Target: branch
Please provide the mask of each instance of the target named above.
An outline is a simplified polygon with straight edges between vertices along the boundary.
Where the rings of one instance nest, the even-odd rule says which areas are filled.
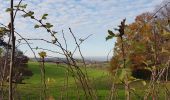
[[[33,49],[37,49],[35,50],[39,49],[42,50],[49,51],[53,53],[58,53],[56,54],[65,55],[63,53],[51,50],[42,48],[31,48]]]
[[[86,40],[91,36],[94,34],[91,34],[87,36],[86,38],[82,39],[80,37],[79,41],[80,39],[80,43],[77,45],[76,46],[72,54],[73,56],[76,51],[78,47],[79,46]]]
[[[22,4],[20,3],[24,0],[20,0],[18,4],[17,8],[14,14],[14,20],[15,18],[17,13],[19,9],[19,6]]]

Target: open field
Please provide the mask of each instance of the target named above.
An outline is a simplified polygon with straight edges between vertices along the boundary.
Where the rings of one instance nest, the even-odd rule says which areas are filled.
[[[66,99],[66,95],[68,95],[69,100],[71,99],[72,100],[77,99],[77,91],[74,80],[71,75],[69,75],[68,79],[68,89],[66,90],[64,90],[63,86],[66,79],[66,73],[65,75],[66,70],[62,65],[58,65],[51,63],[46,63],[45,68],[46,66],[46,74],[47,92],[47,96],[54,99],[55,100],[62,99],[60,98]],[[41,84],[40,86],[41,80],[40,73],[39,64],[35,62],[29,62],[29,68],[33,71],[34,75],[30,78],[25,80],[24,81],[25,84],[19,84],[17,88],[18,94],[19,95],[21,95],[21,100],[37,100],[40,98],[40,94]],[[97,91],[97,93],[99,100],[102,100],[107,98],[109,94],[111,87],[112,82],[108,73],[107,70],[101,69],[91,68],[87,68],[87,72],[91,80]],[[141,97],[144,92],[143,89],[147,87],[145,86],[143,86],[142,83],[137,82],[130,85],[136,90],[135,94],[132,93],[132,96],[133,100],[137,100],[140,99],[140,95]],[[117,85],[118,93],[118,100],[123,100],[124,98],[124,89],[123,85]],[[81,88],[79,88],[80,94],[80,99],[82,99],[84,100],[84,95]],[[163,94],[163,91],[160,91],[161,94]],[[162,96],[160,98],[164,99],[162,97]]]
[[[47,94],[57,99],[61,97],[61,94],[63,90],[64,81],[66,80],[66,69],[61,65],[57,65],[52,63],[48,63],[44,66],[46,67],[46,72]],[[40,73],[39,64],[35,62],[30,62],[29,64],[29,68],[33,71],[34,75],[29,79],[24,80],[24,83],[26,84],[21,84],[18,86],[18,90],[22,95],[22,99],[27,98],[28,94],[31,100],[34,99],[38,99],[40,94],[40,88],[41,78]],[[98,93],[100,97],[104,98],[104,97],[107,93],[109,89],[111,84],[108,82],[109,78],[108,77],[109,73],[105,70],[96,69],[88,68],[87,71],[90,78],[93,79],[96,85],[97,88],[98,86]],[[76,97],[75,90],[76,89],[74,80],[70,74],[68,79],[69,87],[66,92],[68,92],[68,97],[70,98],[74,98]],[[63,98],[65,94],[66,96],[66,93],[63,93]],[[109,84],[104,84],[107,83]],[[104,82],[105,81],[107,82]]]

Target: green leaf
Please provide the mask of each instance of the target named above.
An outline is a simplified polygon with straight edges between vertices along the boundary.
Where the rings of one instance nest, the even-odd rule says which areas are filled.
[[[6,12],[11,12],[12,10],[12,8],[8,8],[7,7]]]
[[[39,28],[40,26],[36,24],[34,27],[35,28]]]
[[[27,6],[27,4],[23,5],[22,4],[21,8],[26,8]]]
[[[24,10],[27,6],[27,4],[23,4],[25,5],[19,5],[13,6],[17,8],[23,8]]]
[[[0,27],[0,38],[1,38],[9,32],[9,30],[8,30],[4,27]]]
[[[121,69],[120,70],[119,75],[118,75],[120,80],[124,80],[126,75],[129,79],[131,76],[131,70],[128,68],[123,68]]]
[[[38,46],[37,45],[36,50],[38,50]]]
[[[49,23],[46,23],[46,27],[45,25],[46,28],[50,28],[54,26]]]
[[[44,14],[42,17],[42,19],[47,19],[48,14]]]
[[[106,37],[106,41],[110,39],[111,39],[116,36],[111,30],[108,30],[108,34],[110,34]]]
[[[108,34],[111,36],[115,36],[115,34],[110,30],[108,30]]]
[[[35,12],[30,11],[29,12],[23,15],[23,17],[33,17],[34,13]]]
[[[106,41],[113,38],[114,36],[109,35],[106,37]]]

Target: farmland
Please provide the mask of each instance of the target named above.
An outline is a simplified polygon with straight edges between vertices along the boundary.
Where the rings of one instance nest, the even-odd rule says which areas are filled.
[[[68,98],[73,100],[77,98],[77,91],[75,83],[73,78],[70,74],[68,77],[69,84],[67,90],[65,90],[63,89],[64,85],[64,81],[66,80],[66,74],[65,76],[66,69],[63,67],[66,65],[59,65],[52,63],[47,63],[45,64],[46,72],[46,78],[47,90],[47,94],[48,98],[52,98],[55,100],[61,99],[66,99],[66,94],[68,94]],[[24,84],[18,84],[18,90],[17,88],[18,93],[22,94],[22,96],[20,98],[23,100],[29,100],[27,99],[36,100],[40,98],[41,85],[40,87],[41,81],[41,76],[39,66],[40,68],[39,63],[35,62],[29,62],[29,69],[31,69],[32,70],[34,74],[31,78],[24,80]],[[110,78],[109,73],[107,70],[108,69],[92,68],[87,68],[87,72],[89,77],[91,80],[93,85],[94,85],[97,92],[98,99],[101,100],[106,99],[110,92],[112,82]],[[132,87],[136,89],[137,93],[134,94],[132,93],[133,98],[135,99],[139,99],[141,95],[144,91],[143,92],[144,89],[142,88],[146,88],[142,83],[138,82],[135,82],[131,84]],[[119,100],[124,99],[124,89],[123,85],[117,83],[118,97]],[[79,86],[80,94],[80,99],[84,99],[84,96],[81,88]],[[140,95],[140,96],[137,95],[141,94]]]

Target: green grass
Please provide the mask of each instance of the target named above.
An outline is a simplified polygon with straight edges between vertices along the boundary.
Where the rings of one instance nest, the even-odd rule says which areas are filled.
[[[73,100],[77,99],[77,91],[75,83],[73,78],[71,74],[69,74],[68,80],[69,82],[68,89],[64,91],[63,90],[64,81],[66,80],[66,73],[65,75],[66,70],[64,67],[64,65],[58,65],[51,63],[46,63],[45,66],[46,71],[47,90],[47,96],[52,97],[56,100],[60,99],[62,93],[63,98],[66,99],[66,94],[68,94],[68,96],[69,100]],[[41,85],[40,66],[37,62],[29,62],[29,69],[31,69],[34,74],[31,78],[23,80],[25,84],[19,84],[17,88],[18,93],[21,95],[21,100],[39,100],[40,98]],[[91,68],[87,68],[87,73],[90,79],[95,87],[97,91],[97,95],[99,100],[103,100],[103,99],[107,98],[111,88],[112,82],[112,80],[110,79],[108,71],[103,69]],[[139,100],[139,99],[136,95],[136,94],[141,96],[144,94],[144,90],[146,87],[147,86],[143,86],[142,83],[137,82],[132,84],[131,83],[131,87],[135,88],[135,94],[132,93],[132,99],[135,100]],[[124,92],[124,86],[120,84],[119,84],[117,85],[116,86],[117,90],[118,100],[123,100],[125,99]],[[83,92],[81,88],[79,87],[80,94],[80,98],[81,100],[85,100]],[[160,92],[161,96],[160,98],[163,99],[163,92]],[[47,81],[47,80],[51,80],[49,81]]]
[[[66,79],[66,69],[62,66],[64,65],[58,65],[51,63],[47,63],[45,64],[46,74],[47,88],[47,92],[48,96],[51,96],[55,98],[55,99],[59,99],[61,96],[61,92],[63,88],[64,82]],[[26,84],[19,84],[17,89],[18,91],[22,96],[22,100],[27,100],[28,98],[28,96],[31,100],[35,100],[39,99],[40,95],[41,86],[40,65],[36,62],[29,62],[29,69],[31,69],[34,74],[32,77],[23,81]],[[100,98],[105,98],[106,95],[110,87],[109,88],[110,84],[106,84],[109,78],[108,79],[108,75],[109,73],[105,70],[91,68],[87,68],[87,71],[88,75],[92,81],[98,89],[97,91]],[[63,93],[63,97],[65,97],[67,91],[69,99],[75,99],[77,94],[75,93],[76,91],[76,87],[75,82],[71,74],[69,74],[69,87],[65,93]],[[83,96],[83,92],[79,93],[82,95],[82,99],[84,98]],[[47,80],[51,80],[49,81],[47,81]],[[82,91],[82,89],[79,90]]]

